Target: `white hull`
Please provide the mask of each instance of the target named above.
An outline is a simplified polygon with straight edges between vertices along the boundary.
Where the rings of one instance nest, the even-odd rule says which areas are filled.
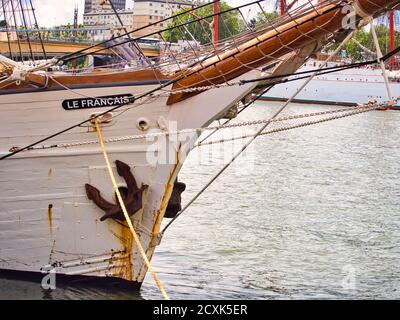
[[[389,98],[382,74],[381,70],[373,69],[352,69],[341,71],[316,77],[298,94],[294,100],[295,102],[336,105],[347,105],[351,106],[372,101],[384,102],[389,100]],[[263,99],[270,100],[286,100],[293,96],[306,80],[306,78],[277,85],[269,91],[263,95]],[[393,98],[400,97],[400,82],[390,82]],[[319,68],[312,63],[308,63],[305,67],[299,69],[299,72]]]
[[[98,143],[66,148],[55,148],[22,152],[2,162],[0,168],[0,269],[21,271],[38,272],[51,264],[59,274],[104,277],[115,277],[138,283],[142,282],[147,271],[125,224],[109,219],[101,223],[100,217],[105,213],[86,197],[85,184],[89,183],[99,189],[107,201],[113,201],[113,189]],[[104,112],[107,108],[73,110],[65,111],[60,104],[66,99],[82,98],[82,95],[93,97],[122,94],[146,92],[153,87],[146,85],[139,86],[77,89],[72,92],[67,90],[5,95],[0,96],[2,124],[0,130],[1,154],[6,155],[11,147],[21,147],[88,118],[93,113]],[[154,163],[149,161],[154,154],[151,141],[139,140],[107,143],[106,147],[112,162],[119,160],[129,165],[139,185],[144,184],[150,186],[144,196],[144,207],[131,218],[150,259],[157,244],[157,236],[174,183],[185,157],[190,150],[191,143],[181,144],[173,153],[173,160],[167,163]],[[115,113],[113,122],[102,127],[105,139],[129,135],[144,134],[137,127],[137,119],[147,119],[151,130],[159,129],[161,123],[177,122],[177,129],[196,128],[206,126],[252,90],[256,83],[238,87],[229,87],[211,90],[171,106],[166,105],[166,97],[158,97],[141,106],[136,107],[128,106]],[[94,140],[98,139],[93,129],[81,127],[72,130],[45,143],[50,144]],[[252,79],[260,74],[252,70],[241,78]],[[158,155],[163,154],[165,146],[157,149]],[[122,186],[125,181],[116,174]]]

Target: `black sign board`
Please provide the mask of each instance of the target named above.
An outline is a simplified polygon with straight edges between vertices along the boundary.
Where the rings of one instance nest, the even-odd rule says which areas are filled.
[[[102,96],[103,97],[89,98],[76,99],[64,100],[62,103],[63,108],[66,110],[71,110],[84,109],[93,108],[110,107],[127,104],[134,102],[134,96],[131,94],[126,94],[124,95]]]

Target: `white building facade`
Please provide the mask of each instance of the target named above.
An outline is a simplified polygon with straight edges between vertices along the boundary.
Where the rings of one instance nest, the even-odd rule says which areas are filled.
[[[85,12],[83,16],[83,23],[86,29],[91,29],[88,33],[88,38],[94,41],[98,41],[107,40],[115,36],[123,33],[125,29],[131,32],[133,24],[133,10],[129,9],[118,9],[115,0],[112,1],[118,14],[118,17],[113,10],[109,2],[102,0],[91,0],[91,4],[87,9],[85,5],[85,11],[90,8],[92,11]],[[120,4],[119,8],[125,5],[125,1],[118,3]],[[122,22],[122,26],[120,20],[120,18]]]
[[[87,13],[95,11],[104,10],[111,10],[110,0],[85,0],[84,14],[85,13]],[[117,10],[124,10],[126,7],[126,0],[111,0],[114,6]]]

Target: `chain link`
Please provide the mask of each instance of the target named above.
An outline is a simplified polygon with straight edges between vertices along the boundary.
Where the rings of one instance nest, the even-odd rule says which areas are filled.
[[[359,105],[355,107],[348,107],[341,109],[295,115],[277,118],[272,120],[268,119],[249,121],[226,125],[212,126],[203,128],[187,129],[182,130],[152,133],[147,134],[123,136],[112,138],[108,138],[104,140],[107,143],[123,142],[125,141],[147,139],[170,135],[177,135],[197,133],[199,134],[208,131],[212,130],[229,129],[261,125],[270,122],[281,122],[300,119],[332,114],[336,114],[346,112],[346,117],[353,115],[378,109],[389,106],[387,102],[380,104],[374,104],[371,108],[371,105]],[[68,148],[81,146],[98,144],[98,140],[92,140],[88,141],[84,141],[49,145],[36,146],[29,150],[37,150],[55,148]],[[198,146],[215,143],[216,142],[210,142],[206,143],[202,143],[195,146]],[[319,121],[312,121],[310,124],[319,123]],[[334,120],[338,117],[331,117],[330,119]],[[400,98],[395,99],[395,104],[399,99]],[[341,119],[343,116],[339,116]]]
[[[326,122],[339,119],[345,118],[351,116],[368,112],[382,108],[382,105],[372,107],[364,108],[363,109],[345,113],[344,115],[338,115],[326,118],[313,121],[305,122],[299,124],[288,126],[278,128],[263,132],[259,135],[267,135],[271,134],[290,130],[309,126]],[[249,138],[255,134],[248,134],[250,135],[245,135],[226,139],[222,139],[203,143],[199,144],[195,144],[195,147],[199,147],[209,145],[224,143]]]

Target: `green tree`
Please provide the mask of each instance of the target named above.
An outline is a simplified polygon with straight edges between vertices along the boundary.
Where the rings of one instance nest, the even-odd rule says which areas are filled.
[[[187,13],[173,19],[167,26],[167,28],[174,28],[164,32],[163,36],[167,41],[176,43],[180,40],[193,40],[191,36],[192,35],[194,39],[202,44],[209,43],[212,38],[211,23],[212,25],[213,18],[211,17],[199,22],[195,22],[181,27],[176,28],[177,26],[202,18],[213,15],[213,6],[210,5],[197,9],[193,14]],[[220,15],[219,20],[219,39],[222,40],[242,32],[245,28],[245,24],[238,11],[234,10]],[[225,1],[221,1],[219,4],[220,11],[224,11],[231,8]],[[188,10],[184,8],[174,14],[181,13]]]
[[[344,51],[348,57],[355,61],[361,61],[366,60],[372,57],[364,51],[357,43],[353,41],[349,41],[344,47]],[[377,52],[375,46],[372,33],[370,30],[361,29],[356,32],[353,38],[363,46],[373,52]],[[376,25],[376,31],[380,47],[384,55],[390,52],[389,37],[388,29],[386,25]],[[395,34],[395,43],[396,47],[400,45],[400,33],[396,31]]]
[[[50,29],[54,29],[50,32],[50,37],[53,38],[68,40],[74,38],[74,34],[73,27],[74,26],[69,23],[67,24],[53,27]],[[79,40],[84,40],[87,38],[84,31],[78,30],[80,31],[76,31],[77,37],[75,37]],[[84,25],[80,24],[79,26],[78,24],[78,29],[80,29],[84,28]],[[63,29],[67,29],[67,30],[65,30]],[[68,30],[68,29],[72,29],[70,30]]]
[[[256,27],[268,22],[272,21],[280,16],[279,15],[277,12],[260,12],[251,20],[250,24],[254,27]]]

